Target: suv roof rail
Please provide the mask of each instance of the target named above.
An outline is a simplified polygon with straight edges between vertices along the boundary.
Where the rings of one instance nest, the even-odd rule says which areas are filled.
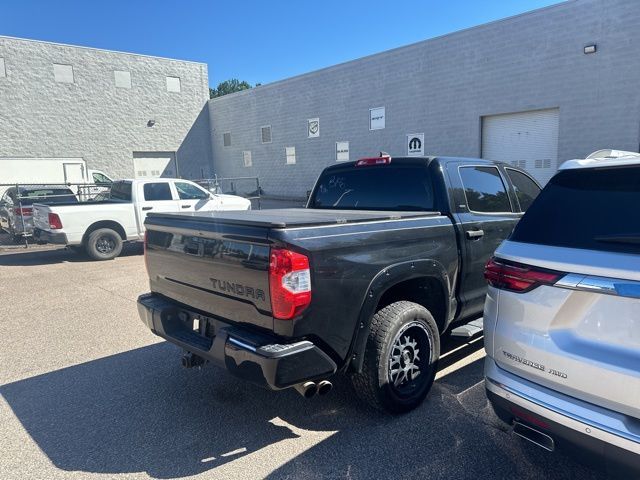
[[[586,159],[609,159],[627,157],[639,157],[640,153],[627,151],[618,150],[610,149],[602,149],[594,152],[587,156]]]

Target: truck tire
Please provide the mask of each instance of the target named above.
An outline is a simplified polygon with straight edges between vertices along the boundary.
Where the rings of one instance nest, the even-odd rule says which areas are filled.
[[[85,249],[90,258],[100,261],[113,259],[121,253],[123,245],[122,237],[115,231],[108,228],[100,228],[102,229],[97,229],[90,233],[85,244]]]
[[[410,411],[420,405],[430,390],[435,378],[440,351],[439,332],[434,318],[427,309],[416,303],[405,301],[399,301],[382,308],[373,316],[364,356],[362,371],[351,375],[352,382],[358,395],[375,408],[392,413],[402,413]]]

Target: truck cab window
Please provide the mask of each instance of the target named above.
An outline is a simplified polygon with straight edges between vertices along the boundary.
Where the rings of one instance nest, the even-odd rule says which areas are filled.
[[[495,213],[512,212],[512,209],[505,185],[501,177],[497,167],[471,166],[466,166],[459,169],[461,179],[464,187],[464,191],[468,207],[470,211],[484,213]]]
[[[434,192],[431,176],[426,168],[420,167],[395,166],[391,165],[360,167],[351,167],[336,171],[328,171],[320,176],[308,207],[319,209],[346,209],[396,211],[434,211]]]
[[[143,189],[144,193],[144,197],[146,201],[163,201],[174,200],[171,193],[170,186],[168,182],[156,182],[154,183],[148,183],[144,185]]]
[[[131,182],[122,181],[118,182],[113,182],[110,193],[110,198],[114,200],[127,201],[132,201],[132,186]]]
[[[522,212],[526,211],[533,202],[542,189],[527,175],[521,172],[511,168],[505,168],[506,171],[513,185]]]
[[[92,173],[93,181],[93,182],[98,185],[108,185],[112,184],[112,182],[109,178],[102,174],[97,172]]]
[[[210,198],[209,194],[203,190],[191,184],[184,182],[175,182],[176,189],[181,200],[205,200]]]

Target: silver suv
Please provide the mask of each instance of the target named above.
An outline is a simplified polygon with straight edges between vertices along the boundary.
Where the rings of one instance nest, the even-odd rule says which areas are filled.
[[[515,433],[549,450],[564,444],[571,444],[600,455],[611,470],[624,465],[640,472],[640,155],[626,152],[604,151],[585,159],[566,162],[533,203],[515,229],[511,237],[501,245],[486,267],[485,276],[490,284],[484,316],[486,358],[485,384],[488,397],[500,419],[514,426]]]

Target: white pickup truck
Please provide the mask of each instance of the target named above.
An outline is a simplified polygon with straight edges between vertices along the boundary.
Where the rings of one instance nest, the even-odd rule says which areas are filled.
[[[73,248],[84,248],[89,256],[96,260],[106,260],[114,258],[120,254],[124,242],[144,240],[144,222],[148,212],[200,212],[230,210],[251,210],[251,202],[247,199],[237,196],[211,193],[191,181],[179,179],[143,179],[139,180],[124,180],[114,182],[108,199],[99,201],[50,205],[34,204],[33,208],[34,230],[34,239],[41,243],[63,244]]]

